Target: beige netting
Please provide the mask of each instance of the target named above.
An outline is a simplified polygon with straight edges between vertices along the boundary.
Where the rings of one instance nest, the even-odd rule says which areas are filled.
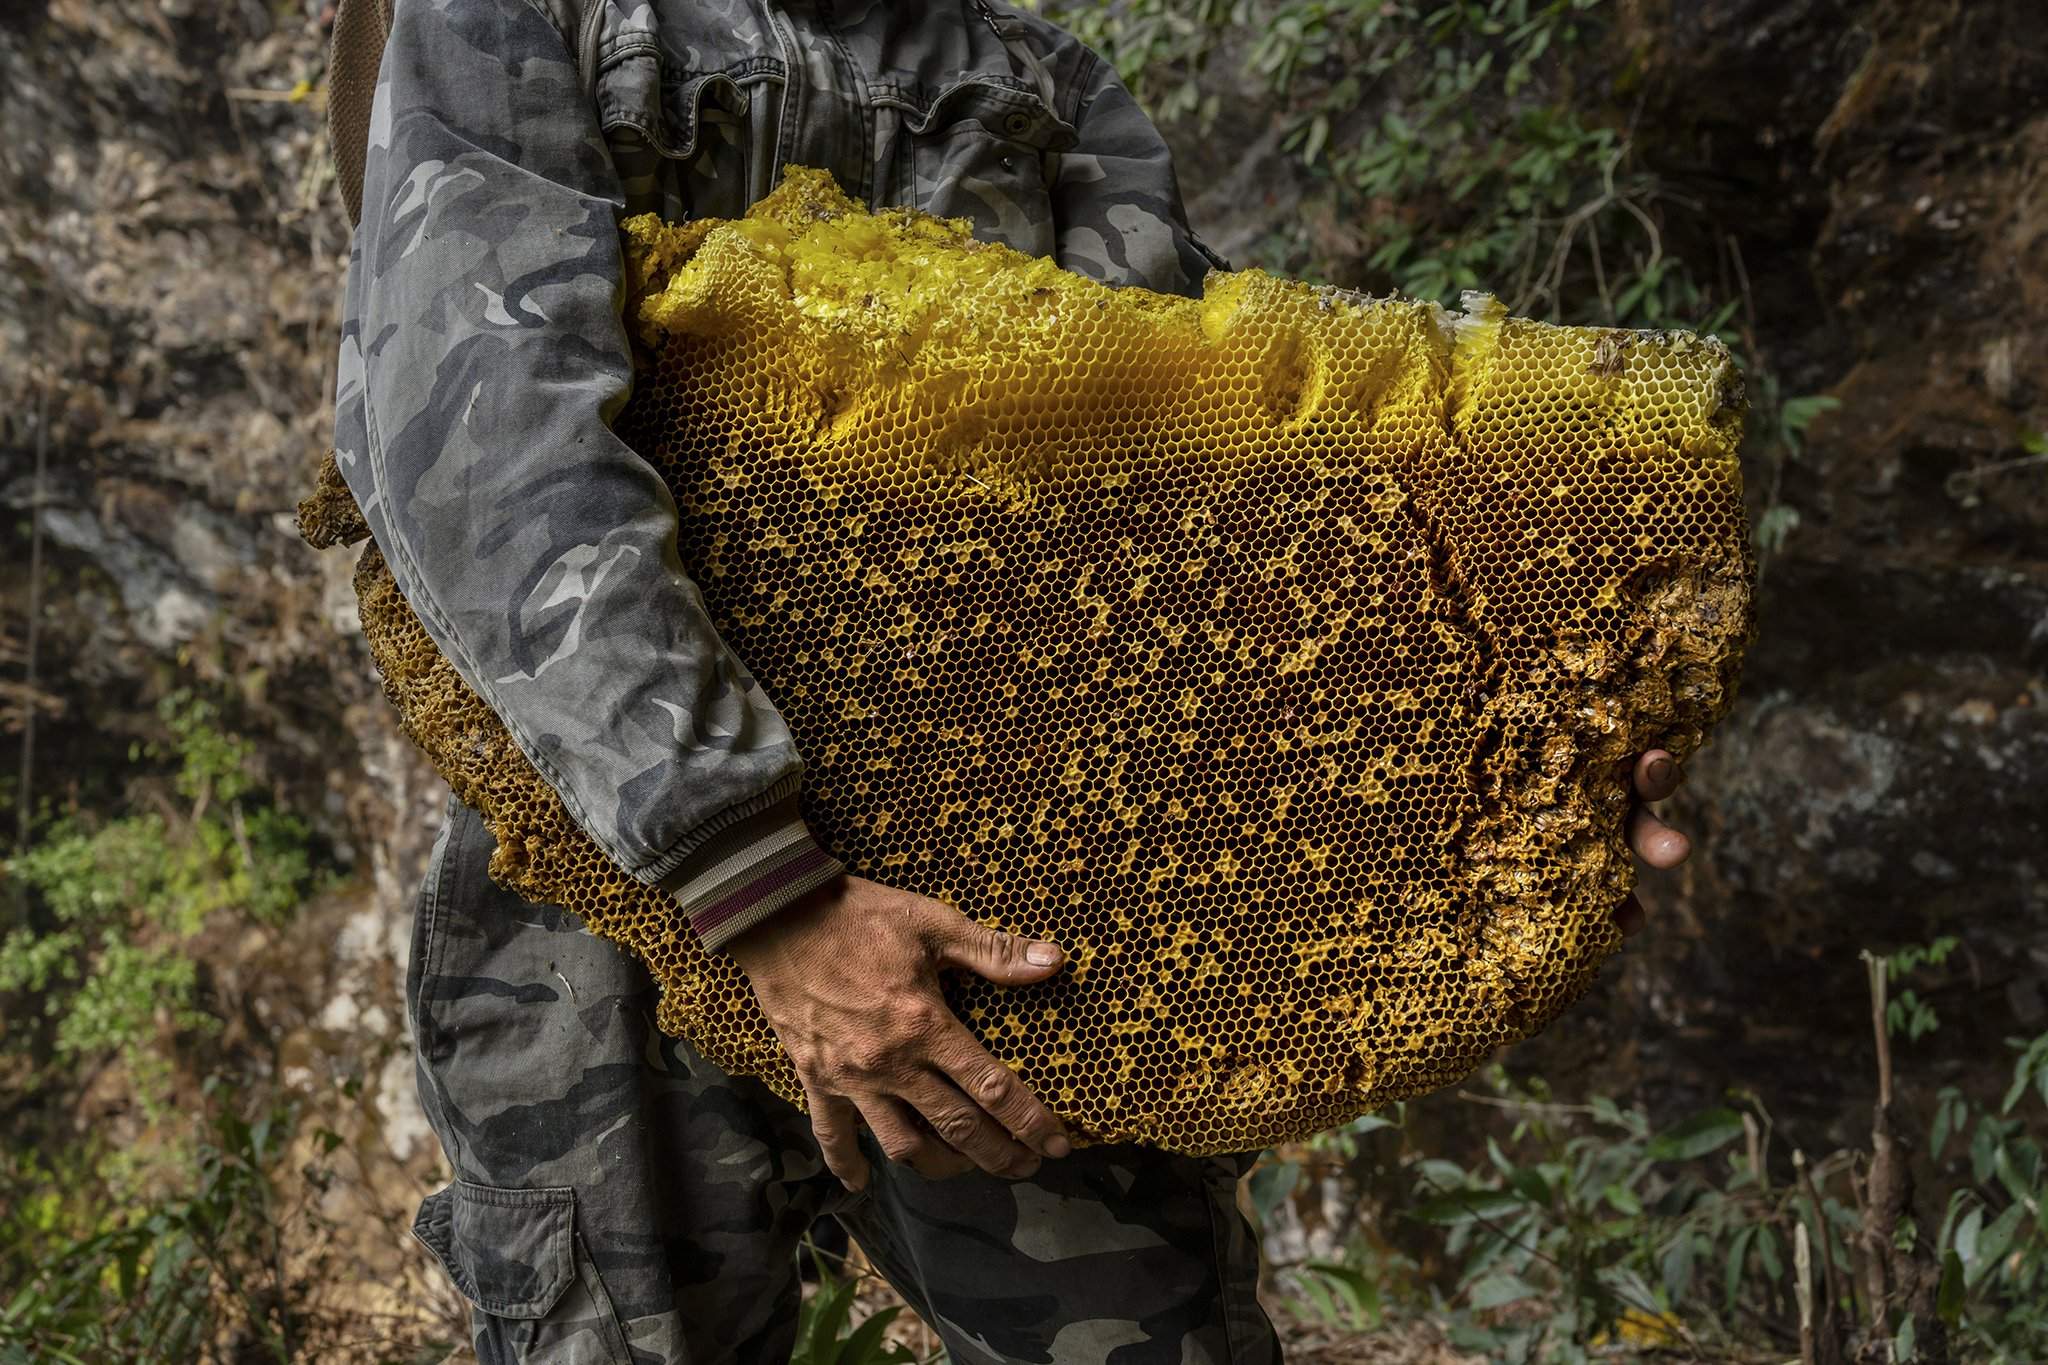
[[[338,0],[330,36],[326,98],[330,148],[334,158],[337,180],[351,225],[359,221],[369,117],[384,45],[392,21],[391,0]]]

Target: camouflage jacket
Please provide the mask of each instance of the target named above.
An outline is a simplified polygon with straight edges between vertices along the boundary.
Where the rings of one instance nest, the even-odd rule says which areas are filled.
[[[1218,258],[1189,230],[1166,146],[1105,60],[1033,14],[974,0],[398,0],[372,106],[360,221],[350,251],[336,393],[336,460],[408,601],[448,661],[497,714],[578,823],[629,874],[672,891],[710,949],[839,872],[803,827],[796,803],[802,760],[780,715],[717,635],[676,553],[677,508],[663,480],[609,429],[634,380],[622,309],[621,218],[649,209],[673,219],[741,215],[792,163],[826,167],[855,199],[971,218],[978,233],[1109,283],[1191,294]]]

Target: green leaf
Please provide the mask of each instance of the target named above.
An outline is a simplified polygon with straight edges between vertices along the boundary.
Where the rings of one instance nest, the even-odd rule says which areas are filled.
[[[1963,1121],[1963,1114],[1958,1112],[1963,1104],[1954,1088],[1944,1088],[1940,1093],[1935,1117],[1932,1127],[1928,1152],[1930,1158],[1938,1159],[1951,1131],[1960,1127]]]
[[[1710,1153],[1741,1136],[1744,1131],[1741,1115],[1729,1108],[1716,1108],[1694,1116],[1650,1141],[1646,1148],[1647,1155],[1654,1160],[1690,1160]]]
[[[1275,1159],[1254,1170],[1249,1180],[1249,1191],[1252,1203],[1262,1222],[1266,1220],[1295,1187],[1301,1175],[1300,1166],[1290,1161]]]
[[[1330,130],[1330,121],[1326,114],[1318,113],[1311,119],[1302,153],[1302,161],[1308,165],[1314,165],[1327,142]]]
[[[2000,1144],[1999,1130],[1994,1124],[1980,1123],[1972,1134],[1970,1149],[1973,1180],[1980,1184],[1987,1183],[1993,1173],[1996,1154]]]
[[[1770,1280],[1774,1282],[1782,1278],[1784,1271],[1776,1230],[1766,1223],[1758,1228],[1756,1247],[1760,1262]]]
[[[1960,1320],[1965,1300],[1965,1282],[1962,1258],[1951,1248],[1944,1256],[1937,1300],[1937,1314],[1948,1327],[1954,1328]]]
[[[1345,1317],[1351,1327],[1376,1326],[1382,1313],[1378,1284],[1358,1268],[1339,1263],[1317,1261],[1306,1263],[1305,1269],[1328,1281],[1349,1310]]]
[[[1524,1207],[1523,1197],[1514,1191],[1475,1189],[1467,1189],[1425,1201],[1414,1209],[1411,1215],[1424,1222],[1448,1225],[1464,1224],[1483,1218],[1491,1219],[1508,1215]]]
[[[2029,1077],[2024,1066],[2015,1068],[2013,1078],[2008,1090],[2002,1100],[2001,1113],[2010,1113],[2028,1088]]]
[[[25,1314],[30,1305],[40,1300],[35,1286],[31,1284],[21,1289],[4,1311],[0,1311],[0,1321],[12,1321]]]
[[[1639,1115],[1624,1112],[1607,1096],[1593,1096],[1589,1102],[1593,1117],[1597,1122],[1610,1126],[1618,1127],[1640,1135],[1642,1128]]]
[[[1515,1191],[1532,1204],[1545,1205],[1550,1204],[1550,1183],[1543,1178],[1543,1173],[1532,1166],[1522,1166],[1508,1176],[1508,1183],[1515,1187]]]
[[[124,1300],[134,1294],[138,1278],[141,1258],[143,1248],[139,1242],[130,1242],[120,1248],[116,1262],[116,1291]]]
[[[889,1324],[902,1310],[902,1305],[891,1305],[869,1316],[840,1346],[833,1360],[833,1365],[879,1365],[895,1356],[895,1352],[883,1346],[882,1338]]]
[[[1469,1304],[1475,1312],[1534,1297],[1540,1291],[1508,1272],[1500,1272],[1486,1276],[1473,1285],[1469,1292]]]
[[[2023,1051],[2015,1063],[2011,1084],[2002,1101],[2001,1113],[2009,1114],[2017,1106],[2031,1084],[2038,1093],[2044,1104],[2048,1104],[2048,1034],[2042,1034],[2027,1044],[2016,1038],[2007,1041]]]
[[[1801,515],[1797,508],[1784,504],[1778,504],[1766,508],[1756,525],[1753,537],[1757,545],[1768,553],[1781,549],[1793,530],[1801,524]]]
[[[1315,1277],[1305,1277],[1301,1283],[1319,1320],[1329,1324],[1338,1324],[1341,1320],[1329,1288],[1323,1280]]]
[[[822,1259],[813,1251],[814,1261],[820,1265],[820,1279],[803,1308],[799,1338],[793,1359],[812,1365],[829,1365],[844,1322],[851,1308],[854,1294],[853,1281],[835,1279],[822,1265]]]
[[[2040,1174],[2037,1163],[2030,1163],[2030,1169],[2023,1172],[2015,1165],[2014,1147],[2001,1144],[1993,1163],[1996,1174],[2008,1193],[2016,1202],[2023,1203],[2034,1197]]]
[[[1639,1216],[1642,1212],[1642,1206],[1636,1194],[1626,1186],[1619,1183],[1609,1183],[1602,1192],[1603,1198],[1617,1211],[1629,1216]]]
[[[1704,334],[1719,335],[1733,318],[1739,307],[1741,299],[1730,300],[1721,306],[1716,312],[1694,329]]]
[[[1980,1207],[1971,1210],[1957,1227],[1953,1241],[1953,1249],[1967,1266],[1975,1263],[1978,1257],[1977,1247],[1982,1226],[1984,1209]]]
[[[1695,1253],[1695,1241],[1690,1228],[1683,1227],[1667,1245],[1660,1261],[1660,1270],[1669,1303],[1682,1303],[1688,1299],[1693,1272]]]
[[[1977,1259],[1974,1265],[1968,1267],[1968,1279],[1972,1284],[1978,1281],[2001,1260],[2010,1246],[2025,1210],[2023,1205],[2013,1204],[1983,1231],[1976,1245]]]
[[[1814,395],[1787,399],[1780,409],[1780,428],[1789,433],[1800,433],[1815,418],[1824,413],[1841,408],[1841,399],[1825,395]]]
[[[1750,1245],[1757,1231],[1755,1224],[1741,1228],[1736,1234],[1726,1261],[1724,1285],[1724,1311],[1732,1316],[1736,1310],[1740,1292],[1742,1275]]]

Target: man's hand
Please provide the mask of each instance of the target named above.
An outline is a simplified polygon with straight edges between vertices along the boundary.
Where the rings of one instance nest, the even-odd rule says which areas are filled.
[[[994,1175],[1019,1179],[1037,1171],[1040,1156],[1065,1157],[1071,1148],[1059,1122],[1010,1071],[987,1052],[951,1011],[940,991],[938,967],[963,967],[1004,985],[1026,985],[1055,975],[1064,959],[1059,948],[981,927],[948,905],[848,875],[745,931],[725,945],[743,970],[805,1088],[812,1126],[827,1165],[850,1190],[865,1187],[869,1169],[856,1140],[857,1123],[864,1118],[886,1155],[935,1179],[977,1166]]]
[[[1627,831],[1630,844],[1638,857],[1652,868],[1665,869],[1676,867],[1691,854],[1690,837],[1663,822],[1646,804],[1665,799],[1676,790],[1683,776],[1675,759],[1665,750],[1652,750],[1638,756],[1631,767],[1635,803],[1628,819]],[[1647,916],[1633,892],[1615,909],[1614,916],[1625,937],[1643,929]]]

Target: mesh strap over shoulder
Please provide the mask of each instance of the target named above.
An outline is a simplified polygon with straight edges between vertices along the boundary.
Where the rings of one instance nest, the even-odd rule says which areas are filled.
[[[329,144],[344,205],[351,227],[359,222],[369,122],[383,51],[393,24],[393,0],[338,0],[330,37],[327,104]],[[591,0],[531,0],[562,34],[588,89],[594,72],[595,24],[602,10]]]
[[[330,37],[327,104],[329,141],[346,212],[352,226],[359,221],[369,121],[383,49],[392,24],[392,0],[339,0]]]

